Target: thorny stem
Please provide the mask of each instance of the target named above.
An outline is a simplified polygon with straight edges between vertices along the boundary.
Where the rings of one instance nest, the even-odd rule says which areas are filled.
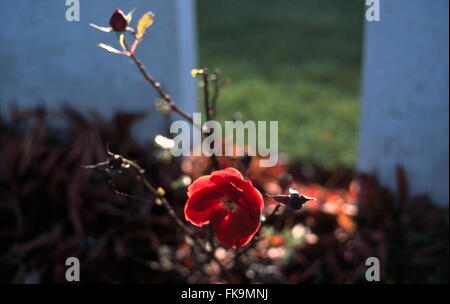
[[[209,259],[217,263],[221,270],[221,271],[228,280],[232,277],[228,271],[215,255],[213,251],[209,251],[205,246],[198,238],[184,223],[177,215],[173,208],[169,202],[165,197],[164,189],[160,188],[156,189],[148,180],[145,175],[145,170],[139,166],[136,162],[127,159],[120,155],[112,153],[108,151],[108,154],[112,156],[112,159],[119,159],[123,163],[122,168],[127,168],[132,167],[139,175],[143,184],[149,192],[153,194],[156,198],[155,202],[159,205],[163,206],[179,228],[188,236],[192,239],[194,243],[198,246],[203,253],[207,255]],[[95,165],[87,166],[85,168],[96,168],[103,167],[109,164],[107,160],[106,162],[102,162]],[[136,199],[147,201],[132,195],[121,192],[117,190],[116,191],[117,194]]]
[[[202,127],[194,123],[192,115],[189,114],[184,111],[173,101],[171,96],[163,89],[160,82],[156,81],[156,79],[147,72],[144,66],[136,56],[131,50],[129,44],[124,40],[124,44],[129,53],[129,56],[133,61],[149,84],[150,83],[160,96],[170,107],[173,112],[177,113],[189,121],[193,125],[200,128]]]
[[[180,219],[175,212],[171,205],[164,196],[165,195],[153,187],[147,179],[144,174],[145,171],[136,163],[130,160],[124,159],[125,162],[130,164],[140,175],[142,179],[144,186],[153,194],[159,199],[161,204],[172,218],[180,229],[193,240],[196,245],[212,260],[216,262],[219,266],[223,274],[229,278],[230,278],[230,275],[223,265],[216,257],[213,252],[208,250],[197,237]]]
[[[208,122],[211,118],[212,113],[212,109],[210,104],[209,95],[209,87],[208,70],[205,68],[203,71],[204,89],[204,101],[205,109],[206,119]]]
[[[138,68],[141,73],[144,77],[153,87],[158,93],[163,100],[167,102],[170,107],[172,111],[177,113],[189,121],[192,125],[202,129],[201,126],[197,125],[194,121],[192,116],[184,111],[173,101],[171,96],[166,92],[162,88],[160,82],[156,81],[156,79],[147,72],[144,66],[136,56],[134,51],[135,45],[131,48],[128,43],[124,40],[124,44],[128,52],[129,57],[130,57]],[[211,120],[211,115],[213,115],[214,111],[209,99],[208,76],[208,72],[205,68],[203,73],[204,83],[204,97],[205,109],[207,121]],[[212,164],[213,170],[219,169],[219,164],[217,158],[214,153],[212,156]],[[218,96],[218,88],[216,87],[214,99],[214,105]]]
[[[277,205],[270,214],[269,214],[264,222],[264,224],[267,223],[268,220],[273,218],[275,216],[279,209],[282,205],[283,204],[279,203]]]
[[[168,213],[182,231],[191,238],[196,245],[209,257],[209,259],[216,262],[225,276],[230,279],[231,275],[221,262],[218,260],[213,251],[209,251],[205,246],[185,224],[179,219],[171,205],[164,196],[164,191],[158,191],[161,189],[155,189],[144,175],[145,171],[136,163],[120,156],[123,162],[137,171],[144,185],[151,193],[157,197],[156,202],[164,207]],[[135,44],[130,48],[129,44],[124,40],[124,44],[128,52],[128,55],[133,61],[146,81],[155,89],[163,100],[168,104],[172,111],[178,114],[187,120],[193,125],[201,129],[201,127],[195,123],[192,116],[184,111],[175,103],[170,95],[161,87],[161,83],[158,81],[146,71],[145,67],[135,55]],[[204,90],[205,106],[207,121],[209,121],[214,112],[215,105],[218,95],[218,88],[216,85],[213,100],[214,105],[210,105],[208,82],[208,73],[206,69],[204,69]],[[126,196],[131,198],[142,199],[135,196],[124,193],[116,190],[117,194]],[[213,168],[217,169],[219,167],[217,159],[213,154]],[[90,168],[95,168],[99,165],[105,165],[106,162],[91,166],[86,166]]]
[[[217,101],[219,96],[220,90],[219,77],[219,73],[217,72],[215,73],[214,74],[215,77],[214,82],[214,90],[213,95],[211,99],[211,107],[213,115],[217,114],[216,113],[217,105]]]
[[[210,121],[211,119],[214,114],[210,99],[209,92],[209,76],[208,71],[205,67],[202,71],[202,73],[204,84],[204,103],[205,109],[206,121]],[[212,162],[211,166],[213,170],[218,170],[219,168],[219,164],[216,156],[214,152],[211,157]]]

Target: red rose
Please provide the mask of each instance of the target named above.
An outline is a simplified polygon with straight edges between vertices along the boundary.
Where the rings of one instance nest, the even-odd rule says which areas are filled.
[[[113,31],[120,32],[125,31],[128,25],[125,14],[121,10],[117,9],[116,9],[110,19],[110,21],[109,23]]]
[[[258,230],[260,226],[260,216],[264,205],[261,193],[254,187],[250,181],[245,181],[240,172],[233,168],[228,168],[223,170],[213,172],[211,175],[202,176],[192,183],[188,190],[188,200],[185,206],[185,216],[188,221],[197,226],[202,226],[207,224],[211,224],[213,228],[215,236],[223,246],[227,247],[236,248],[241,247],[247,244]]]

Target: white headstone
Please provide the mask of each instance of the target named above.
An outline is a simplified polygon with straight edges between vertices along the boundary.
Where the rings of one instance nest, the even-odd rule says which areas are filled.
[[[359,146],[359,161],[358,166],[360,171],[376,174],[382,184],[395,189],[395,165],[403,166],[409,179],[411,194],[428,193],[437,204],[448,204],[449,195],[449,63],[448,0],[381,0],[380,22],[367,22],[365,32],[363,86],[363,100]]]
[[[2,25],[0,29],[0,110],[4,112],[9,110],[11,103],[23,108],[41,104],[50,109],[60,109],[63,103],[67,103],[84,113],[97,111],[107,118],[117,111],[138,112],[146,111],[148,118],[137,126],[135,133],[141,138],[150,139],[160,129],[161,115],[155,111],[154,102],[158,95],[148,85],[130,59],[122,55],[111,54],[95,45],[101,42],[120,48],[114,34],[101,32],[90,27],[89,23],[107,26],[114,9],[119,8],[126,13],[136,7],[133,26],[144,12],[151,11],[155,14],[155,23],[147,32],[136,53],[151,74],[158,79],[177,103],[188,112],[193,112],[196,107],[196,90],[195,81],[190,75],[190,70],[195,67],[195,21],[193,0],[155,0],[151,1],[141,0],[126,1],[112,0],[80,0],[80,21],[70,22],[66,20],[66,11],[72,7],[62,0],[17,0],[0,2],[0,19]]]

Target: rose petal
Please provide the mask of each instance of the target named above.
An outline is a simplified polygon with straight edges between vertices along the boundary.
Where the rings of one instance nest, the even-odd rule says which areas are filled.
[[[188,188],[188,192],[187,193],[188,197],[192,196],[194,193],[205,188],[214,187],[215,185],[215,183],[210,180],[211,176],[212,175],[207,175],[200,177],[193,182]]]
[[[194,193],[188,200],[185,206],[185,210],[184,211],[186,220],[197,226],[201,226],[205,225],[209,223],[211,217],[216,210],[221,209],[220,202],[222,198],[221,194],[215,191],[211,190],[211,188],[205,188]]]
[[[247,186],[243,192],[248,202],[252,204],[254,208],[255,208],[260,211],[262,211],[264,207],[264,201],[261,193],[255,188],[251,182],[252,181],[248,181],[246,182]]]
[[[215,236],[223,246],[234,248],[238,248],[247,244],[258,230],[260,225],[259,218],[260,214],[256,215],[252,214],[245,209],[239,207],[235,212],[231,213],[220,211],[216,212],[214,217],[211,219],[211,223],[214,229]],[[218,216],[219,213],[222,216]]]
[[[229,167],[222,170],[216,171],[211,174],[214,176],[220,176],[225,177],[234,176],[241,180],[243,180],[243,176],[242,175],[237,169],[230,167]]]
[[[223,172],[217,171],[221,173],[211,175],[211,181],[216,184],[216,191],[220,192],[229,197],[235,201],[238,202],[240,196],[243,191],[244,186],[245,187],[243,179],[235,175],[231,175]],[[223,171],[225,170],[220,170]]]

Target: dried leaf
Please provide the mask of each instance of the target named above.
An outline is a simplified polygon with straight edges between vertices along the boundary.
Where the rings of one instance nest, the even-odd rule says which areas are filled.
[[[118,36],[119,43],[121,46],[123,50],[124,51],[126,52],[127,50],[125,46],[125,35],[122,33],[121,32]]]
[[[119,54],[123,54],[123,51],[118,50],[110,46],[103,43],[99,43],[98,45],[97,43],[97,46],[102,48],[112,53]]]
[[[136,39],[141,39],[144,35],[146,31],[146,29],[150,27],[154,22],[154,14],[151,12],[146,12],[148,13],[143,14],[138,23],[137,30]]]
[[[89,25],[94,28],[101,31],[106,32],[111,32],[112,30],[112,28],[110,27],[104,27],[96,25],[92,23],[89,24]]]
[[[132,20],[132,16],[135,10],[134,8],[133,10],[128,13],[125,17],[125,20],[126,18],[128,24],[130,24]]]

